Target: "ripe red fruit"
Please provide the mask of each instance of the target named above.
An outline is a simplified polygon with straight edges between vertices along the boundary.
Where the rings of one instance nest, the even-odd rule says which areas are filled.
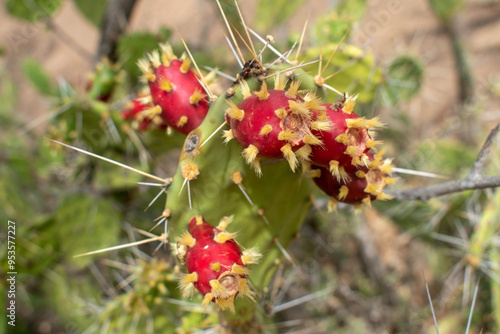
[[[232,218],[226,218],[221,221],[217,228],[210,225],[200,216],[194,216],[189,223],[189,230],[179,238],[177,246],[178,255],[181,261],[185,263],[188,273],[181,281],[184,296],[192,295],[194,287],[205,296],[203,303],[207,306],[210,301],[214,302],[222,309],[234,309],[234,298],[239,294],[252,298],[253,293],[249,289],[247,282],[248,271],[245,265],[256,262],[257,257],[255,252],[251,250],[242,252],[234,240],[235,233],[226,232],[225,228],[230,222]]]
[[[162,45],[162,54],[155,50],[149,57],[149,61],[142,59],[137,63],[144,74],[144,77],[148,82],[151,91],[152,101],[155,107],[150,110],[150,114],[158,114],[162,117],[164,124],[186,135],[201,124],[207,114],[209,107],[207,99],[202,85],[200,84],[198,76],[189,68],[190,63],[189,59],[183,57],[179,60],[173,53],[169,45]]]
[[[353,173],[347,173],[347,177],[343,179],[336,179],[328,169],[323,167],[312,165],[310,172],[316,185],[328,195],[332,197],[329,204],[329,210],[333,209],[338,201],[354,205],[365,204],[370,205],[373,200],[377,200],[389,199],[390,196],[382,192],[385,186],[396,181],[390,177],[392,165],[389,160],[382,161],[382,157],[378,154],[374,156],[370,153],[366,154],[369,158],[368,167],[362,166]]]
[[[327,168],[336,177],[338,181],[349,179],[348,175],[353,173],[362,166],[367,166],[369,162],[367,153],[370,149],[375,147],[378,142],[373,141],[368,133],[368,129],[381,125],[376,118],[368,120],[359,116],[352,111],[355,98],[348,97],[346,100],[336,104],[324,104],[325,111],[315,112],[315,120],[326,120],[330,121],[332,125],[329,130],[312,130],[313,134],[321,140],[323,145],[312,146],[309,158],[312,164]]]
[[[149,97],[142,95],[131,101],[126,104],[126,109],[122,110],[121,113],[122,118],[126,120],[132,121],[132,125],[140,131],[143,131],[147,129],[152,125],[153,121],[153,117],[145,115],[143,112],[153,107],[151,103],[147,101]]]
[[[287,91],[280,89],[268,90],[265,82],[263,82],[260,91],[250,94],[247,86],[243,85],[244,100],[238,106],[229,101],[230,107],[226,112],[226,119],[232,130],[226,131],[225,136],[228,140],[234,138],[244,149],[243,154],[246,160],[250,164],[260,173],[260,166],[259,162],[260,158],[279,159],[286,158],[292,170],[296,169],[298,162],[297,157],[307,157],[308,151],[297,151],[306,144],[317,145],[322,143],[311,132],[312,110],[321,108],[317,99],[311,94],[303,98],[297,95],[297,90],[300,82],[293,82]],[[277,83],[276,86],[280,87],[285,85]]]

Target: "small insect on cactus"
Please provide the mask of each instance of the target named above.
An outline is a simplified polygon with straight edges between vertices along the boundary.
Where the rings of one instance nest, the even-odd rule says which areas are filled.
[[[233,138],[244,148],[243,155],[246,161],[260,174],[260,158],[279,159],[286,158],[293,172],[298,164],[298,158],[306,159],[310,151],[300,149],[306,145],[320,145],[321,141],[311,132],[315,130],[326,129],[330,126],[328,121],[312,121],[314,111],[318,112],[324,108],[313,94],[309,93],[303,98],[298,95],[298,90],[301,83],[297,81],[292,82],[288,90],[284,90],[286,83],[283,79],[277,76],[274,90],[268,90],[266,82],[262,82],[261,89],[251,94],[246,81],[241,81],[244,100],[237,105],[228,100],[230,106],[226,113],[226,120],[232,128],[224,133],[227,141]]]
[[[170,127],[184,134],[187,134],[199,126],[204,119],[209,109],[208,101],[203,86],[199,83],[200,78],[190,69],[190,61],[184,54],[179,60],[174,54],[169,44],[161,45],[161,54],[158,50],[154,51],[149,55],[149,59],[143,59],[139,60],[138,65],[143,73],[143,78],[148,82],[151,93],[151,101],[155,106],[145,111],[146,115],[150,116],[160,115],[165,125]]]
[[[221,310],[234,310],[234,300],[237,295],[245,296],[253,300],[253,295],[248,286],[247,280],[248,270],[245,266],[257,262],[259,255],[253,250],[241,251],[239,246],[234,240],[236,233],[228,233],[225,229],[233,217],[226,217],[222,219],[218,226],[214,227],[209,224],[200,216],[194,216],[189,223],[189,232],[184,233],[178,240],[177,247],[177,253],[181,262],[185,264],[188,272],[181,280],[181,288],[185,297],[192,296],[195,288],[204,295],[203,305],[207,305],[212,301],[216,303]]]

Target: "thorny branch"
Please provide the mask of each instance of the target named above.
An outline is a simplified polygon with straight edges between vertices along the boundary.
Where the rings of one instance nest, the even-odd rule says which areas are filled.
[[[426,201],[431,198],[448,194],[467,190],[491,188],[500,186],[500,175],[487,177],[482,176],[482,170],[486,159],[493,143],[500,129],[500,122],[490,133],[479,153],[477,159],[468,175],[462,179],[424,187],[415,188],[393,191],[388,193],[393,196],[395,200],[403,201],[414,200],[419,200]]]
[[[481,178],[481,173],[486,159],[491,149],[492,144],[500,129],[500,123],[493,129],[492,129],[481,149],[475,162],[470,172],[465,179],[469,179],[473,180],[476,179]]]

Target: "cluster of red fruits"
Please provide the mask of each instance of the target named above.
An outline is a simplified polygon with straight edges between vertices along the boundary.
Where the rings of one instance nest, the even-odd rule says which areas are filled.
[[[244,99],[237,105],[229,99],[225,117],[231,129],[224,131],[225,142],[235,139],[243,148],[243,156],[258,174],[262,173],[260,165],[260,159],[286,159],[294,172],[301,162],[305,175],[312,177],[317,186],[330,196],[329,209],[333,209],[339,201],[355,205],[370,204],[372,200],[389,198],[383,191],[385,185],[395,181],[390,177],[392,166],[390,160],[383,160],[376,147],[380,143],[372,139],[371,129],[382,125],[377,119],[366,119],[353,112],[356,97],[344,96],[335,104],[325,104],[310,91],[303,92],[299,90],[301,82],[276,75],[274,89],[268,89],[266,81],[262,81],[258,91],[252,92],[244,79],[239,81]],[[214,301],[221,309],[234,309],[234,297],[240,295],[252,298],[252,294],[247,284],[247,265],[257,261],[258,255],[253,249],[242,252],[234,239],[234,233],[225,232],[231,218],[225,217],[216,228],[209,224],[201,216],[194,216],[189,223],[189,230],[178,239],[177,254],[181,262],[185,263],[188,273],[180,280],[184,295],[189,296],[196,289],[204,295],[204,305]],[[160,52],[156,51],[138,63],[150,92],[134,100],[122,114],[124,118],[133,120],[139,130],[145,130],[154,125],[161,128],[170,128],[186,134],[199,126],[208,112],[209,104],[199,77],[189,69],[190,61],[183,56],[179,61],[168,45],[163,45]]]
[[[393,183],[394,179],[390,177],[392,165],[390,160],[382,160],[382,153],[375,154],[380,143],[371,139],[370,130],[381,125],[377,118],[366,119],[354,113],[355,97],[342,97],[336,104],[324,104],[309,91],[302,97],[297,90],[301,82],[295,81],[290,84],[288,90],[284,90],[286,83],[278,78],[274,90],[268,90],[267,85],[263,82],[259,91],[252,93],[242,82],[244,100],[237,105],[230,103],[225,118],[232,128],[224,133],[226,140],[234,139],[244,148],[243,155],[248,163],[253,166],[257,173],[261,173],[260,158],[277,159],[286,159],[292,170],[296,169],[300,160],[305,171],[323,191],[331,197],[329,208],[333,209],[338,201],[356,205],[366,204],[370,205],[373,199],[387,199],[388,195],[382,192],[386,184]]]

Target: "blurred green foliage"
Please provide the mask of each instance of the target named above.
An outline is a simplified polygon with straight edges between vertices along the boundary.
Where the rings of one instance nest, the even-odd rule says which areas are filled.
[[[0,77],[1,81],[0,90],[0,99],[3,103],[0,103],[0,123],[3,124],[8,125],[14,122],[12,115],[12,111],[15,107],[18,101],[18,92],[13,80],[4,68],[0,68]]]
[[[13,16],[20,19],[27,21],[33,22],[40,21],[49,17],[55,13],[61,6],[65,0],[31,0],[27,1],[11,0],[6,0],[4,3],[8,12]]]
[[[500,284],[497,279],[490,279],[491,289],[491,298],[492,308],[493,312],[492,317],[495,323],[494,328],[495,331],[500,331]],[[492,247],[489,251],[489,258],[492,263],[500,263],[500,253],[497,247]],[[500,276],[499,270],[496,270],[497,278],[499,274]]]
[[[393,105],[406,101],[416,96],[420,91],[424,74],[424,70],[425,66],[422,60],[418,56],[410,55],[401,55],[394,59],[389,65],[387,69],[386,85],[385,85],[387,94],[390,98]]]
[[[347,92],[353,95],[358,95],[358,102],[367,104],[374,103],[374,99],[377,88],[382,82],[382,70],[375,62],[373,55],[367,54],[361,49],[355,46],[347,44],[343,44],[332,59],[328,67],[325,67],[330,57],[335,51],[339,47],[339,43],[330,43],[320,46],[314,46],[305,50],[305,58],[314,59],[323,58],[322,64],[323,77],[329,79],[325,82],[332,87],[334,87],[341,92]],[[304,68],[315,75],[319,72],[319,65],[315,64]],[[327,97],[329,103],[335,102],[340,96],[330,91]]]
[[[262,31],[269,31],[272,27],[277,26],[283,23],[294,13],[301,7],[305,0],[260,0],[258,3],[256,15],[256,19],[254,22],[256,28]]]
[[[343,0],[338,3],[334,9],[315,20],[311,33],[311,41],[316,45],[320,46],[324,44],[337,43],[345,37],[349,37],[349,33],[352,26],[358,22],[364,14],[366,9],[366,0],[360,0],[350,1]]]
[[[132,78],[138,78],[141,74],[136,64],[137,60],[158,47],[158,43],[164,43],[168,41],[171,35],[170,29],[163,27],[155,34],[147,32],[132,32],[121,37],[118,46],[119,60],[119,64],[121,64],[121,68]]]
[[[449,23],[455,16],[464,6],[464,0],[428,0],[431,8],[439,20],[445,23]]]
[[[101,198],[91,194],[70,194],[61,200],[56,210],[57,214],[54,218],[53,222],[55,239],[60,242],[58,249],[64,256],[70,259],[72,256],[84,253],[91,249],[99,249],[108,247],[117,244],[121,220],[121,216],[111,199]],[[73,264],[78,267],[84,267],[94,260],[92,256],[77,258],[71,260]]]
[[[471,147],[457,140],[449,139],[435,140],[437,139],[428,139],[420,142],[414,156],[418,158],[421,168],[425,167],[428,171],[432,171],[436,173],[453,179],[457,179],[464,176],[469,171],[475,160],[477,155],[477,150],[475,147]]]
[[[98,1],[78,0],[73,0],[73,1],[84,17],[96,26],[100,27],[102,23],[108,3],[107,0]]]
[[[25,58],[22,63],[22,69],[25,75],[33,86],[40,94],[49,96],[57,94],[57,89],[53,83],[47,72],[45,71],[37,60],[29,58]]]

